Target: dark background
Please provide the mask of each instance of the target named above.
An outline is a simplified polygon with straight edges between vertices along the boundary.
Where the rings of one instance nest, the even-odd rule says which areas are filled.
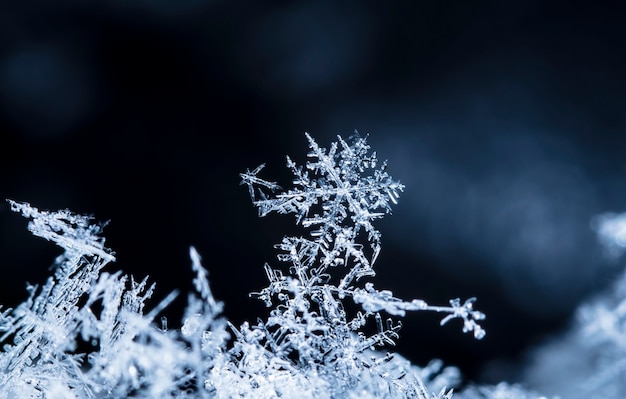
[[[446,304],[449,298],[478,296],[477,308],[487,313],[487,337],[481,342],[461,333],[459,322],[439,328],[437,315],[415,314],[405,317],[397,350],[420,365],[436,356],[460,368],[471,379],[484,382],[515,381],[526,349],[566,327],[577,304],[606,287],[621,268],[619,260],[605,257],[589,224],[595,214],[626,209],[625,162],[626,95],[625,18],[619,2],[481,1],[279,1],[157,0],[65,1],[3,2],[0,6],[0,195],[50,210],[65,208],[111,222],[104,232],[118,259],[108,270],[122,269],[140,278],[148,273],[157,284],[155,302],[176,288],[184,293],[168,312],[171,327],[177,325],[192,278],[187,248],[193,244],[203,256],[216,297],[226,303],[225,314],[236,325],[265,314],[265,308],[246,295],[265,286],[263,262],[278,266],[272,245],[293,229],[291,216],[258,217],[237,174],[266,161],[268,165],[262,176],[289,186],[284,155],[303,163],[307,149],[305,130],[326,148],[338,133],[347,138],[357,128],[383,159],[389,159],[389,173],[408,186],[393,214],[378,223],[384,237],[376,284],[406,299],[421,298],[433,304]],[[0,204],[0,302],[12,307],[26,297],[25,282],[44,282],[57,248],[29,235],[23,220]]]

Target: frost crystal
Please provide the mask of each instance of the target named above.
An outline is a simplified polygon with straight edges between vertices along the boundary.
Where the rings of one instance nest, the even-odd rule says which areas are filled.
[[[274,212],[295,214],[296,223],[310,230],[308,237],[285,237],[277,247],[281,252],[277,259],[288,264],[287,272],[264,265],[270,285],[253,295],[274,307],[267,322],[257,326],[260,332],[260,342],[284,362],[325,375],[334,376],[336,390],[345,392],[359,385],[358,371],[365,369],[375,372],[383,366],[371,364],[363,355],[364,351],[382,345],[393,345],[401,325],[383,317],[380,312],[403,316],[407,310],[445,312],[441,325],[456,317],[464,320],[463,330],[480,339],[485,333],[477,322],[485,317],[473,308],[474,297],[461,304],[459,299],[452,300],[449,307],[431,306],[422,300],[402,301],[387,290],[377,290],[371,282],[361,283],[363,278],[375,276],[373,265],[380,252],[380,234],[372,222],[390,212],[404,186],[389,176],[386,162],[380,164],[365,139],[355,135],[350,145],[340,137],[328,150],[322,148],[307,134],[310,150],[306,166],[299,166],[288,157],[287,164],[294,176],[293,188],[274,194],[280,188],[277,184],[258,177],[263,165],[241,175],[261,216]],[[422,397],[418,383],[395,381],[388,389],[402,389],[411,397]],[[362,308],[362,312],[349,315],[344,306],[347,297]],[[368,337],[360,331],[371,318],[378,332]]]
[[[183,336],[156,328],[152,320],[177,295],[173,292],[151,311],[144,315],[144,301],[153,295],[154,285],[148,285],[146,278],[139,282],[120,273],[109,274],[100,270],[115,258],[104,245],[104,239],[98,236],[102,226],[90,224],[90,218],[73,214],[67,210],[56,212],[40,211],[28,204],[9,201],[12,209],[32,219],[28,226],[32,233],[54,242],[65,250],[56,260],[54,276],[49,278],[43,287],[28,286],[29,298],[15,309],[7,309],[0,314],[0,341],[4,343],[0,358],[0,398],[166,398],[209,397],[196,392],[205,392],[202,378],[206,376],[214,358],[221,353],[227,335],[225,323],[216,318],[222,306],[214,300],[206,280],[206,272],[199,264],[199,255],[191,249],[192,267],[198,273],[195,282],[200,298],[191,295],[187,312],[193,312],[200,333]],[[204,330],[211,330],[212,334],[205,334]]]
[[[30,232],[58,244],[65,252],[55,260],[55,272],[42,287],[28,286],[29,298],[14,309],[0,309],[0,399],[19,398],[179,398],[390,398],[451,399],[451,387],[459,381],[457,369],[443,367],[436,361],[421,369],[401,357],[375,350],[377,346],[394,345],[401,325],[382,315],[402,316],[408,311],[433,311],[443,313],[442,325],[455,318],[463,320],[463,330],[481,339],[485,334],[478,323],[485,315],[473,309],[474,297],[466,301],[450,300],[450,306],[432,306],[421,300],[404,301],[364,280],[375,275],[373,265],[381,249],[381,237],[373,222],[391,211],[404,187],[389,176],[363,138],[355,136],[350,144],[341,139],[325,151],[307,134],[310,148],[309,161],[303,168],[288,158],[287,163],[295,177],[294,188],[275,194],[281,187],[257,176],[264,166],[240,175],[262,217],[272,212],[295,214],[297,223],[310,231],[306,237],[287,236],[277,245],[280,261],[288,264],[285,271],[265,265],[269,285],[253,295],[272,308],[268,317],[236,327],[220,317],[223,305],[213,297],[199,253],[192,246],[189,251],[195,291],[189,295],[181,328],[170,330],[164,317],[157,326],[156,317],[178,294],[173,292],[152,309],[145,309],[145,301],[154,294],[154,285],[117,272],[109,273],[102,269],[115,259],[100,235],[102,226],[92,223],[91,219],[65,210],[54,212],[41,211],[25,203],[9,201],[13,210],[30,219]],[[351,314],[343,304],[348,299],[359,310]],[[368,336],[363,331],[368,322],[376,331]]]

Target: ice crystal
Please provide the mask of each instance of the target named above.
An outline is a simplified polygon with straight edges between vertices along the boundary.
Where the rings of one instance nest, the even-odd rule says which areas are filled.
[[[117,272],[102,271],[115,258],[100,235],[103,226],[67,210],[55,212],[41,211],[26,203],[9,201],[13,210],[30,219],[29,231],[60,246],[65,252],[55,260],[55,273],[41,286],[28,286],[29,298],[14,309],[0,309],[0,398],[117,398],[390,398],[451,399],[453,386],[458,380],[458,372],[435,361],[421,369],[398,355],[382,352],[375,347],[395,344],[401,324],[384,315],[402,316],[408,311],[432,311],[444,314],[441,324],[457,318],[463,321],[463,330],[481,339],[485,334],[478,323],[485,315],[473,309],[474,299],[450,301],[450,306],[432,306],[421,300],[404,301],[364,280],[375,275],[373,267],[381,249],[381,234],[372,223],[391,211],[404,187],[387,174],[385,163],[380,164],[364,138],[354,137],[350,145],[341,138],[326,151],[307,135],[310,148],[309,161],[303,168],[288,158],[287,163],[295,177],[294,188],[278,193],[279,185],[257,177],[263,166],[240,175],[262,217],[272,212],[295,214],[297,223],[310,231],[305,237],[285,237],[278,245],[280,261],[288,264],[285,269],[264,266],[270,284],[253,295],[272,308],[267,317],[235,327],[220,316],[224,305],[213,297],[199,253],[192,246],[189,251],[195,291],[189,295],[181,326],[170,330],[167,319],[155,320],[178,293],[171,293],[152,309],[146,309],[146,300],[154,295],[154,284]],[[347,299],[359,310],[351,314],[344,305]],[[376,331],[366,335],[368,322]]]
[[[180,343],[156,329],[152,322],[157,313],[173,299],[173,295],[168,296],[156,309],[144,315],[144,302],[153,294],[154,285],[148,285],[146,278],[138,283],[131,277],[100,271],[104,266],[115,258],[104,245],[104,239],[98,236],[102,227],[91,223],[90,219],[67,211],[52,212],[40,211],[28,204],[11,202],[12,209],[32,219],[28,226],[32,233],[54,242],[66,251],[56,259],[54,275],[41,287],[29,286],[29,298],[15,309],[5,311],[0,329],[4,332],[0,340],[6,343],[0,356],[0,398],[91,398],[100,397],[123,398],[137,391],[136,397],[162,397],[177,390],[178,370],[168,366],[171,357],[184,352]]]
[[[284,271],[264,265],[270,285],[253,295],[273,308],[267,321],[257,326],[263,345],[269,348],[274,356],[301,369],[308,369],[327,376],[334,376],[334,390],[347,392],[360,384],[359,370],[367,369],[374,373],[382,366],[373,364],[363,356],[364,351],[380,346],[394,344],[401,326],[390,318],[384,319],[383,313],[402,316],[408,311],[432,311],[446,313],[441,325],[456,317],[462,319],[464,332],[472,332],[476,338],[483,338],[484,331],[477,322],[485,317],[473,308],[474,297],[462,303],[459,299],[450,300],[450,306],[432,306],[421,300],[404,301],[393,296],[392,291],[376,289],[371,281],[363,283],[363,279],[375,276],[373,266],[381,249],[381,235],[372,222],[390,212],[404,186],[389,176],[386,161],[380,165],[365,139],[355,135],[349,144],[340,137],[327,150],[319,146],[311,136],[307,135],[310,149],[306,166],[298,165],[288,157],[287,165],[294,176],[294,187],[280,193],[279,184],[258,177],[263,165],[242,174],[242,184],[246,184],[261,217],[273,212],[295,214],[296,223],[310,230],[308,236],[286,237],[276,246],[281,252],[277,258],[288,265]],[[393,386],[411,393],[412,397],[421,397],[418,383],[395,380]],[[360,331],[371,319],[378,331],[369,337]],[[349,298],[362,310],[349,315],[344,303]]]

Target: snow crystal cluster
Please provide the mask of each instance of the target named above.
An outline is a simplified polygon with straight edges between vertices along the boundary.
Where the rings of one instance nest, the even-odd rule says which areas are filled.
[[[19,398],[389,398],[451,399],[459,372],[436,361],[421,369],[398,355],[380,351],[379,347],[395,344],[401,324],[389,316],[402,316],[408,311],[432,311],[442,313],[441,325],[459,318],[465,331],[480,339],[486,334],[479,324],[484,315],[473,308],[475,298],[450,300],[450,306],[433,306],[420,299],[405,301],[395,297],[391,291],[377,289],[370,280],[381,248],[381,235],[373,223],[391,211],[404,187],[388,175],[386,162],[380,163],[364,139],[355,135],[349,143],[340,138],[327,149],[322,148],[307,134],[309,146],[308,161],[302,167],[287,157],[287,165],[294,176],[293,187],[282,192],[278,184],[259,177],[263,165],[240,175],[262,217],[274,212],[292,214],[305,231],[302,236],[286,236],[278,245],[280,267],[265,266],[269,285],[250,295],[272,308],[267,318],[235,327],[220,316],[223,305],[213,297],[199,254],[190,248],[191,266],[196,276],[180,328],[168,329],[167,320],[155,320],[177,293],[172,293],[153,309],[145,309],[145,300],[151,297],[155,286],[122,274],[102,270],[115,259],[100,235],[103,226],[66,210],[55,212],[42,211],[25,203],[10,202],[12,209],[30,219],[29,231],[59,245],[65,252],[55,260],[55,273],[41,286],[28,286],[29,298],[14,309],[0,309],[0,399]],[[503,385],[469,390],[460,398],[532,398],[516,386]]]

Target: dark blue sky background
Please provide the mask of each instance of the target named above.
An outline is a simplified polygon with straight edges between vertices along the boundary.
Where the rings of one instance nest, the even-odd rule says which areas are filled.
[[[0,7],[0,195],[47,209],[67,208],[112,222],[104,231],[119,260],[110,270],[122,269],[139,277],[149,273],[157,284],[157,300],[173,289],[190,289],[188,245],[195,245],[204,258],[216,296],[226,303],[226,315],[236,324],[266,314],[264,307],[246,296],[264,286],[263,262],[278,266],[272,245],[294,230],[289,216],[258,219],[237,174],[266,161],[265,177],[288,186],[284,155],[303,162],[306,152],[305,130],[326,147],[339,134],[347,138],[357,128],[383,159],[389,159],[389,173],[408,186],[393,214],[381,222],[383,248],[377,263],[377,287],[392,289],[398,296],[445,304],[449,298],[478,296],[477,307],[488,314],[486,339],[478,342],[461,334],[459,325],[438,326],[438,317],[417,314],[405,318],[398,350],[421,365],[434,356],[461,367],[470,378],[483,380],[514,379],[525,349],[564,327],[578,303],[609,284],[622,265],[603,256],[589,222],[597,213],[626,210],[626,77],[626,15],[620,2],[482,1],[301,1],[121,0],[93,2],[4,2]],[[0,302],[13,306],[25,297],[25,281],[42,282],[56,253],[53,246],[28,235],[25,222],[0,204]],[[168,315],[177,320],[184,294]]]

